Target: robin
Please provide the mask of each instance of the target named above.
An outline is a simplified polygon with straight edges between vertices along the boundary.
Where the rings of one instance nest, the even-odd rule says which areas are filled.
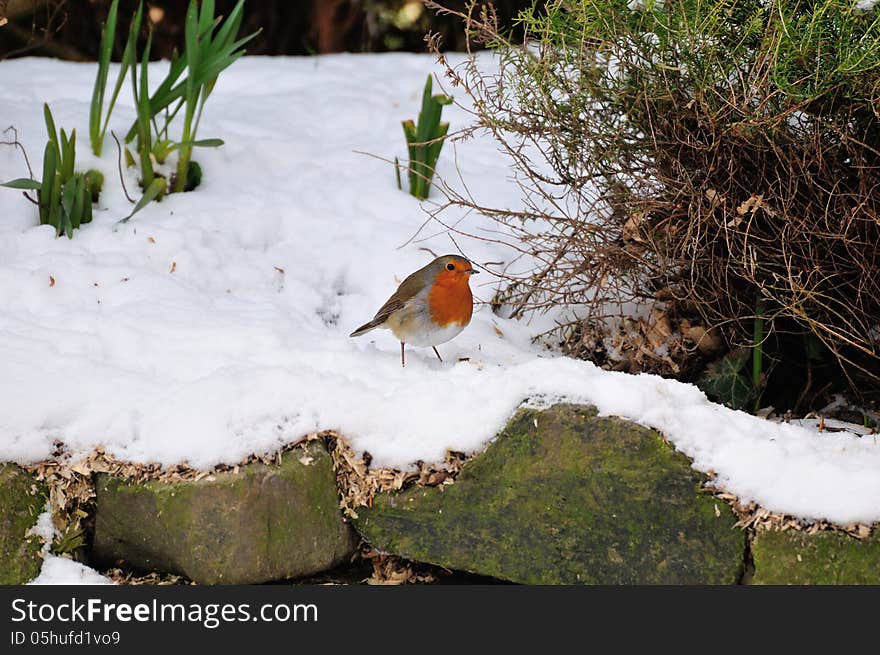
[[[469,283],[471,275],[478,273],[467,258],[455,255],[446,255],[437,258],[427,265],[407,277],[399,286],[397,290],[378,311],[372,320],[353,331],[349,337],[357,337],[377,328],[388,328],[401,342],[401,364],[405,367],[405,343],[420,346],[431,346],[438,358],[443,361],[435,346],[449,341],[459,334],[470,322],[473,310],[473,298]]]

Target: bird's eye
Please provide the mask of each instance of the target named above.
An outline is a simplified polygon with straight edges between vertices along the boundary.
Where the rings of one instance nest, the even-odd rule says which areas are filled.
[[[449,263],[446,265],[446,269],[450,271],[451,271],[455,270],[455,266],[453,263]]]

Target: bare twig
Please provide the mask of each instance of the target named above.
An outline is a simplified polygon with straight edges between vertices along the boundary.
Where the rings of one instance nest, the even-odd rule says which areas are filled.
[[[24,158],[30,178],[34,179],[33,171],[26,150],[19,140],[17,130],[14,126],[10,126],[3,131],[3,135],[11,131],[13,135],[13,141],[0,141],[0,145],[9,145],[18,148],[21,152]],[[23,197],[33,204],[39,206],[38,200],[32,197],[25,191],[22,192]]]
[[[121,184],[126,197],[130,203],[134,204],[135,200],[128,194],[124,179],[122,163],[122,147],[119,140],[113,131],[111,129],[111,134],[117,146],[118,156],[118,171]]]

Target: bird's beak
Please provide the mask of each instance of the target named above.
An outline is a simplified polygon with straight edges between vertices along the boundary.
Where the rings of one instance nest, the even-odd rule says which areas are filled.
[[[473,269],[468,270],[467,272],[472,275],[474,274],[478,274],[479,272],[478,270],[471,268]]]

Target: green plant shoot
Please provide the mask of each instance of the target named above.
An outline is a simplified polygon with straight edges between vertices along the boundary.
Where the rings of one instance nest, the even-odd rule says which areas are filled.
[[[69,137],[64,129],[57,130],[49,106],[44,104],[44,116],[48,137],[43,160],[42,177],[40,181],[24,178],[13,180],[0,185],[11,188],[36,191],[40,225],[52,225],[58,237],[65,233],[69,238],[73,238],[73,230],[92,220],[92,203],[98,199],[103,181],[103,176],[99,171],[75,172],[76,130],[72,131]]]
[[[139,77],[136,66],[132,66],[132,87],[136,110],[137,141],[136,150],[141,169],[141,187],[145,189],[150,186],[155,176],[151,155],[152,147],[152,127],[151,122],[153,117],[150,108],[148,88],[148,66],[152,40],[152,32],[148,39],[141,58]]]
[[[239,0],[227,19],[215,18],[215,4],[213,0],[203,0],[200,7],[195,0],[190,0],[185,21],[185,51],[183,59],[186,65],[187,77],[184,82],[167,91],[167,102],[159,94],[161,86],[153,98],[159,97],[166,108],[176,94],[176,89],[180,89],[184,107],[184,116],[182,136],[178,145],[179,151],[176,173],[173,184],[173,192],[180,192],[193,188],[187,183],[191,171],[191,157],[193,147],[215,147],[223,142],[217,139],[197,140],[196,136],[204,105],[214,88],[220,73],[245,53],[242,46],[257,34],[255,33],[241,39],[235,39],[242,21],[244,0]]]
[[[130,25],[128,37],[121,61],[121,65],[112,94],[104,115],[104,100],[111,56],[116,30],[118,10],[118,0],[113,0],[103,32],[99,54],[98,67],[90,108],[89,132],[92,151],[97,156],[101,155],[105,136],[111,114],[129,68],[132,64],[135,56],[134,51],[142,20],[142,5],[140,5]]]
[[[411,120],[404,120],[402,124],[409,152],[409,182],[410,194],[419,199],[427,199],[438,158],[449,127],[448,122],[440,122],[443,106],[453,103],[453,97],[442,94],[432,95],[432,79],[429,74],[426,81],[417,125]]]
[[[753,330],[752,359],[752,384],[755,396],[754,409],[756,412],[760,407],[760,400],[764,382],[762,378],[763,374],[763,355],[764,333],[764,302],[760,295],[756,302],[756,312]]]

